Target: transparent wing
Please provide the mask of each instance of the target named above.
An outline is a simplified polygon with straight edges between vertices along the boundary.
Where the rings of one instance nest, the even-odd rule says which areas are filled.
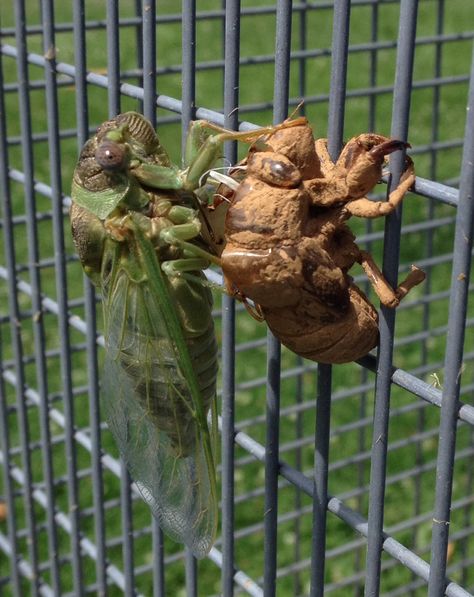
[[[105,302],[106,335],[106,355],[102,385],[103,398],[107,422],[130,472],[143,498],[159,521],[161,528],[172,538],[187,545],[198,558],[208,553],[214,541],[217,522],[217,505],[214,467],[209,433],[204,414],[215,404],[216,343],[211,320],[211,328],[199,337],[186,339],[186,344],[200,392],[198,399],[190,390],[191,380],[183,374],[175,338],[170,337],[163,311],[163,300],[172,301],[170,297],[157,296],[147,281],[152,272],[146,272],[137,283],[126,269],[120,268],[112,275]],[[201,408],[205,418],[196,415]]]

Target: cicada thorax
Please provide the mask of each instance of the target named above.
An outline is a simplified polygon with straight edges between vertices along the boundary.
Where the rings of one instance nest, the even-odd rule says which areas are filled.
[[[165,279],[168,297],[155,297],[149,285],[149,272],[143,270],[139,247],[132,232],[125,242],[117,243],[109,238],[110,253],[105,252],[102,273],[105,307],[105,332],[106,350],[118,361],[123,372],[126,376],[131,390],[138,401],[145,417],[166,435],[176,456],[184,458],[195,453],[200,438],[197,432],[196,414],[186,377],[180,368],[180,356],[170,335],[160,307],[160,300],[171,300],[178,317],[200,390],[203,410],[207,413],[216,394],[217,346],[212,315],[212,295],[205,283],[205,275],[199,271],[192,272],[192,279],[180,277]],[[181,251],[175,247],[157,244],[154,248],[158,262],[182,258]],[[155,231],[174,225],[162,215],[149,227]]]

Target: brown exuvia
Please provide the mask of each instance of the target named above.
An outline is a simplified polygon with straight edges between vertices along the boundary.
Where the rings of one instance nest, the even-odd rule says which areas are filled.
[[[256,305],[256,309],[282,343],[301,356],[323,363],[340,363],[352,361],[366,354],[378,344],[378,313],[363,292],[356,286],[348,272],[356,262],[361,264],[382,304],[394,309],[411,288],[423,281],[425,274],[414,265],[407,277],[395,290],[390,286],[368,252],[360,250],[346,222],[351,216],[373,218],[387,215],[395,209],[415,180],[413,162],[408,158],[398,186],[390,194],[387,201],[372,201],[364,197],[381,178],[386,156],[392,152],[407,147],[406,143],[375,134],[362,134],[347,142],[336,164],[330,159],[325,139],[316,140],[305,117],[278,126],[275,131],[259,138],[251,147],[246,162],[245,175],[240,174],[239,185],[231,195],[225,226],[226,245],[221,257],[223,271],[228,291],[242,299],[250,298]]]

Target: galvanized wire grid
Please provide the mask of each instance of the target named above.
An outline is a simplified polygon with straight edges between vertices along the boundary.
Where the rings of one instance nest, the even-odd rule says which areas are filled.
[[[7,506],[7,518],[0,521],[0,592],[7,595],[176,594],[323,595],[473,595],[473,453],[473,333],[467,310],[473,221],[474,73],[469,71],[473,32],[466,21],[453,31],[450,17],[460,3],[429,0],[362,0],[326,2],[183,2],[180,15],[174,2],[72,2],[70,6],[48,0],[39,3],[11,0],[0,7],[0,197],[1,201],[0,324],[0,461],[3,471],[0,492]],[[396,311],[381,309],[379,358],[370,355],[357,364],[334,367],[305,362],[284,351],[225,296],[216,314],[222,328],[221,391],[221,536],[206,561],[199,563],[165,538],[134,491],[99,414],[99,363],[102,341],[96,330],[96,296],[86,280],[83,285],[68,233],[69,182],[79,148],[102,120],[125,109],[140,109],[172,144],[180,123],[184,138],[190,119],[205,118],[234,129],[283,120],[304,98],[304,110],[336,157],[345,137],[371,129],[411,141],[419,175],[414,194],[384,227],[360,225],[358,239],[377,255],[390,282],[413,261],[427,270],[427,282]],[[415,68],[422,53],[430,55],[430,70]],[[460,57],[453,73],[444,68],[453,52]],[[200,105],[203,91],[214,90],[212,105]],[[253,364],[262,360],[266,347],[267,377]],[[427,118],[429,135],[418,134],[417,123]],[[212,39],[219,52],[209,56],[202,50]],[[392,164],[392,183],[397,180],[401,164]],[[236,161],[236,147],[227,147],[227,158]],[[250,36],[262,36],[256,45],[246,43]],[[455,107],[454,96],[463,98],[461,111]],[[386,34],[396,22],[399,36]]]

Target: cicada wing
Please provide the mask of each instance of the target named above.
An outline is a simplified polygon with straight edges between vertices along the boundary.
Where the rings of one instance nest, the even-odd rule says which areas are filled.
[[[147,285],[134,282],[122,271],[109,289],[105,307],[106,323],[106,354],[102,390],[107,422],[130,472],[144,500],[148,504],[163,530],[172,538],[187,545],[197,558],[208,554],[215,538],[217,522],[217,502],[215,484],[215,471],[206,451],[210,441],[209,431],[197,418],[186,380],[181,372],[173,340],[167,336],[159,305]],[[211,382],[205,391],[207,404],[214,403],[215,385]]]

